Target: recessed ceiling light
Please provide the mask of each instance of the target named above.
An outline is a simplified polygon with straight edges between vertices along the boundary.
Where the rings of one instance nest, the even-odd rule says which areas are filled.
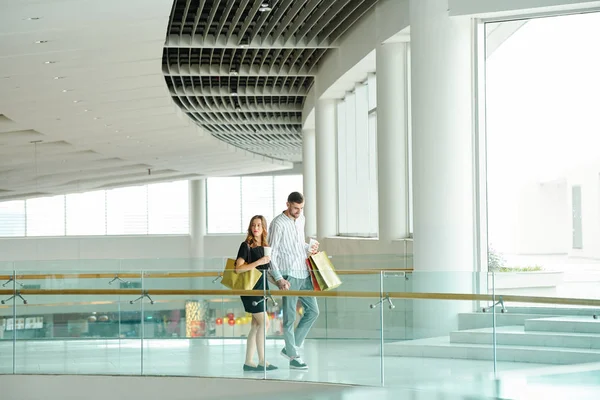
[[[119,130],[115,130],[115,133],[119,133],[121,131]]]
[[[69,92],[71,90],[67,89],[63,89],[62,92],[65,93]]]
[[[101,117],[95,117],[92,119],[97,120],[101,119],[99,118]]]
[[[243,48],[248,48],[249,45],[245,43],[242,43],[238,45],[240,46],[238,47]]]
[[[89,109],[85,109],[82,111],[86,112],[89,112]]]
[[[81,102],[81,100],[73,100],[73,103],[77,103]]]
[[[233,69],[230,70],[230,75],[234,76],[238,76],[239,74],[237,70]]]
[[[55,61],[45,61],[44,64],[54,64],[57,62]]]
[[[26,20],[39,20],[42,18],[40,17],[28,17],[30,18],[26,18]]]
[[[48,40],[39,40],[34,43],[38,44],[41,44],[48,43]]]
[[[128,135],[128,136],[125,137],[128,139],[130,139],[132,137]]]
[[[66,77],[62,76],[55,76],[54,79],[57,80],[63,79]]]
[[[238,107],[234,110],[237,112],[241,112],[243,110],[239,107]]]
[[[259,9],[259,12],[268,12],[272,11],[272,9],[269,5],[268,3],[262,3]]]
[[[238,93],[234,91],[232,91],[231,94],[231,96],[238,96]]]

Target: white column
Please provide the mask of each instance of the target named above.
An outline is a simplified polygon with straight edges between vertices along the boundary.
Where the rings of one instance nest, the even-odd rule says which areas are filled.
[[[473,293],[473,273],[475,264],[474,203],[472,97],[471,22],[466,18],[448,18],[448,0],[410,0],[411,47],[412,125],[414,262],[413,291]],[[414,337],[446,335],[453,329],[457,329],[457,312],[472,311],[471,302],[414,300]]]
[[[189,197],[190,219],[190,257],[198,260],[204,257],[204,242],[206,234],[206,179],[195,180],[189,181]],[[197,261],[193,264],[203,265]]]
[[[376,50],[377,86],[377,137],[379,238],[380,242],[384,245],[390,244],[393,239],[405,238],[409,235],[408,212],[408,159],[407,154],[408,132],[408,120],[407,47],[407,43],[391,43],[378,46]]]
[[[305,198],[305,204],[304,213],[306,220],[305,232],[306,236],[316,236],[317,232],[317,209],[316,186],[316,162],[315,129],[304,129],[303,132],[303,194]]]
[[[331,99],[319,99],[315,110],[316,130],[315,134],[316,138],[316,177],[317,221],[317,236],[320,241],[326,237],[336,236],[337,232],[337,218],[338,214],[337,207],[336,160],[336,115],[335,100]]]

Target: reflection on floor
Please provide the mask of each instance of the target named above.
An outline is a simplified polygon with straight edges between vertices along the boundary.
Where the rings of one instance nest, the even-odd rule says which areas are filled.
[[[499,380],[494,380],[493,364],[488,361],[387,356],[383,359],[385,386],[394,391],[379,392],[373,387],[371,392],[360,389],[341,388],[339,392],[310,395],[314,399],[357,399],[369,393],[378,398],[403,398],[423,399],[504,398],[559,398],[600,399],[600,363],[562,366],[526,363],[498,362],[497,367]],[[172,339],[168,340],[145,340],[143,351],[138,340],[93,340],[27,341],[17,342],[14,361],[15,372],[21,374],[83,374],[192,376],[261,379],[265,378],[264,373],[242,373],[245,342],[240,340],[207,339],[203,340]],[[284,343],[278,339],[267,342],[268,361],[279,366],[280,370],[267,372],[267,379],[309,382],[322,382],[374,386],[381,386],[381,364],[379,342],[364,340],[308,340],[303,354],[310,367],[308,371],[290,370],[279,353]],[[13,373],[13,353],[12,342],[4,341],[0,343],[0,375]],[[286,397],[294,400],[307,397]]]
[[[234,339],[180,340],[145,340],[143,353],[137,340],[109,340],[31,341],[17,342],[15,364],[16,373],[53,374],[116,374],[139,375],[165,375],[245,378],[264,379],[264,373],[242,373],[242,367],[244,359],[245,341]],[[310,340],[305,343],[304,358],[309,365],[308,371],[290,370],[285,359],[279,355],[284,341],[272,340],[267,343],[267,360],[281,369],[266,373],[269,379],[353,384],[376,386],[381,385],[381,365],[379,341],[363,340]],[[384,358],[384,377],[386,386],[413,386],[418,383],[441,382],[449,379],[486,380],[493,374],[493,364],[488,361],[393,357]],[[12,342],[0,342],[0,373],[12,373]],[[529,363],[515,363],[503,362],[498,365],[499,370],[527,369],[543,366]]]

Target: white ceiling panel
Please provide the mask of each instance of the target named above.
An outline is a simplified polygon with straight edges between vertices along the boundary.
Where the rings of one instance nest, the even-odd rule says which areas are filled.
[[[349,27],[377,1],[362,0],[208,0],[0,0],[0,200],[23,198],[171,180],[267,172],[291,168],[301,157],[301,112],[305,97],[313,82],[319,61]],[[263,3],[269,3],[267,10],[261,10]]]

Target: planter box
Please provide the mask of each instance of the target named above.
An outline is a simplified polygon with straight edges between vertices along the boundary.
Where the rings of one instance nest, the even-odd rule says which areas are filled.
[[[539,271],[537,272],[507,272],[495,273],[495,289],[496,293],[513,294],[548,295],[552,295],[556,294],[556,288],[564,282],[564,272],[560,271]],[[491,293],[492,289],[492,275],[488,274],[488,292]]]

